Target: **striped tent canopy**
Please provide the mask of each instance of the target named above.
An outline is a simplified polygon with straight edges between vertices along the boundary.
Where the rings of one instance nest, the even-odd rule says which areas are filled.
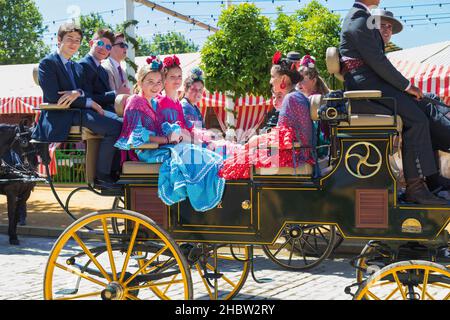
[[[236,127],[237,139],[239,142],[244,141],[256,132],[264,120],[266,115],[272,108],[273,104],[271,99],[264,99],[263,97],[247,96],[237,99],[234,103],[234,109],[236,113],[235,125]],[[198,105],[203,116],[205,119],[207,108],[213,108],[223,132],[225,132],[227,128],[226,123],[226,95],[218,92],[215,93],[205,92],[202,99]]]
[[[408,79],[415,85],[419,87],[422,91],[436,94],[442,98],[446,104],[450,104],[450,41],[449,41],[398,51],[388,54],[388,57],[395,67]]]
[[[0,114],[36,114],[39,112],[33,109],[39,106],[42,102],[42,96],[36,96],[34,97],[10,97],[0,98]]]

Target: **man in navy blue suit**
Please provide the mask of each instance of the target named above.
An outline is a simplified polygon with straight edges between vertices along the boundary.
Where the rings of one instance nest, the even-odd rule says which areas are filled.
[[[72,56],[78,51],[83,35],[81,29],[72,23],[65,23],[58,29],[58,48],[56,52],[50,54],[39,63],[39,83],[43,91],[43,98],[44,102],[66,106],[70,106],[70,110],[61,110],[43,111],[33,134],[33,139],[46,142],[56,142],[65,141],[69,134],[71,126],[81,125],[104,137],[100,144],[96,172],[96,185],[101,188],[115,188],[114,181],[110,176],[112,163],[115,151],[114,144],[120,134],[121,128],[121,122],[105,117],[103,107],[91,98],[90,93],[81,89],[84,82],[83,66],[71,60]]]
[[[94,34],[93,39],[89,40],[90,49],[89,53],[79,62],[84,71],[85,80],[83,84],[83,89],[91,96],[94,101],[103,106],[106,111],[114,112],[114,102],[117,94],[130,94],[130,89],[126,87],[122,87],[117,90],[113,90],[110,86],[109,76],[107,72],[101,64],[102,60],[107,59],[112,49],[112,45],[115,40],[114,33],[108,29],[100,29]]]

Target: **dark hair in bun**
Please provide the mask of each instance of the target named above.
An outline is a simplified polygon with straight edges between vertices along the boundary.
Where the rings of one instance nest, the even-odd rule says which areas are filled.
[[[295,62],[289,60],[284,58],[282,58],[279,64],[275,64],[271,67],[275,72],[281,75],[287,75],[289,78],[292,84],[295,85],[303,80],[303,77],[297,70]]]
[[[278,50],[274,55],[272,59],[272,65],[273,63],[272,69],[277,73],[281,75],[287,75],[289,78],[292,84],[295,85],[299,82],[303,80],[303,76],[298,72],[296,65],[296,61],[282,57],[282,53]]]

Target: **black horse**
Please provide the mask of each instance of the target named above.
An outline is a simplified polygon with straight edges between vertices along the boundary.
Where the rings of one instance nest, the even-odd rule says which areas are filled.
[[[21,207],[23,208],[26,204],[36,183],[37,176],[36,171],[38,163],[37,154],[38,156],[38,148],[31,143],[31,129],[24,126],[24,124],[16,125],[10,125],[0,124],[0,158],[2,159],[0,169],[0,194],[4,194],[7,198],[8,218],[8,229],[9,241],[11,245],[20,245],[17,235],[17,226]],[[4,160],[11,154],[17,155],[19,160],[12,163]]]

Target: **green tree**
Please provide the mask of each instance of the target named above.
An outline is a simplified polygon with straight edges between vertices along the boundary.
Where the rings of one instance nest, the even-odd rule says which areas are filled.
[[[341,28],[339,15],[335,14],[316,0],[313,0],[306,6],[298,10],[292,15],[288,16],[278,7],[278,15],[274,23],[275,27],[273,31],[274,39],[277,49],[285,53],[292,51],[299,51],[302,55],[309,54],[316,58],[317,67],[323,76],[327,77],[325,58],[326,48],[339,45]]]
[[[200,48],[190,40],[180,33],[176,32],[171,32],[164,34],[156,34],[153,38],[150,45],[150,51],[144,55],[149,55],[150,53],[159,55],[184,53],[197,52]]]
[[[0,0],[0,64],[20,64],[33,63],[37,62],[49,52],[50,48],[44,44],[42,37],[47,28],[43,26],[43,20],[42,16],[33,0],[10,1],[4,0]]]
[[[260,14],[260,10],[254,4],[242,3],[223,10],[218,21],[219,31],[208,37],[201,51],[203,68],[206,79],[206,86],[211,90],[230,93],[235,98],[244,96],[248,94],[270,96],[270,87],[269,83],[270,75],[271,58],[274,52],[274,47],[270,27],[270,20]]]

